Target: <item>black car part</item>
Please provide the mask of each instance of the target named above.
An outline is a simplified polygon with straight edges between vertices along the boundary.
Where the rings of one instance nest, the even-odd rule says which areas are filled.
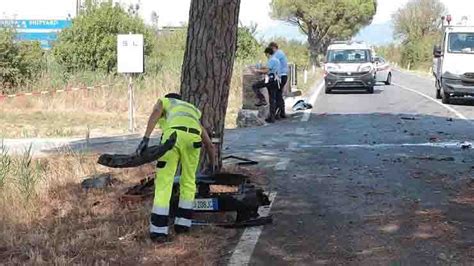
[[[194,209],[195,213],[213,213],[236,212],[236,217],[234,222],[219,222],[215,223],[197,220],[192,222],[195,225],[213,225],[228,228],[238,228],[265,225],[272,222],[272,216],[261,217],[258,213],[259,208],[263,206],[269,206],[271,202],[267,194],[260,188],[258,188],[252,184],[247,176],[239,174],[227,173],[219,173],[211,176],[205,175],[198,175],[196,181],[197,191]],[[149,176],[141,181],[138,185],[132,187],[121,197],[121,201],[127,203],[134,203],[152,197],[154,193],[154,176]],[[174,183],[171,201],[170,216],[173,217],[178,206],[179,196],[179,176],[176,176]],[[211,192],[211,186],[217,185],[237,187],[236,192]]]
[[[132,154],[104,154],[99,157],[98,162],[101,165],[113,168],[126,168],[137,167],[155,161],[159,158],[163,156],[165,153],[173,148],[176,142],[177,135],[175,131],[164,144],[149,147],[141,154],[134,153]]]

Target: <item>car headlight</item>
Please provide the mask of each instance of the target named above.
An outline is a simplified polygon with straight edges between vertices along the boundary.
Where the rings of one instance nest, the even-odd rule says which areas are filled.
[[[327,66],[326,69],[327,72],[335,71],[338,69],[335,67],[331,66]]]
[[[362,67],[360,70],[360,72],[372,72],[373,69],[372,66],[364,66],[366,67]]]

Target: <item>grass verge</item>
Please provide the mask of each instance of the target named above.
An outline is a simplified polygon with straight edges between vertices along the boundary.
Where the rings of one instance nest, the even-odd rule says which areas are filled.
[[[84,265],[113,264],[130,265],[144,264],[157,265],[214,265],[221,259],[224,245],[236,235],[238,231],[211,227],[203,228],[194,228],[189,235],[176,237],[171,244],[156,246],[148,240],[148,222],[151,206],[151,199],[141,204],[125,206],[118,202],[118,198],[125,189],[154,170],[154,166],[150,165],[130,170],[112,171],[113,176],[119,180],[106,189],[85,191],[80,186],[81,178],[93,174],[108,171],[95,163],[97,156],[69,152],[65,154],[39,159],[31,159],[31,153],[27,151],[20,157],[11,157],[4,153],[0,154],[0,162],[3,166],[8,160],[10,167],[4,173],[4,182],[0,188],[0,265],[15,265],[69,265],[73,264]],[[17,172],[22,172],[25,177],[18,178]]]

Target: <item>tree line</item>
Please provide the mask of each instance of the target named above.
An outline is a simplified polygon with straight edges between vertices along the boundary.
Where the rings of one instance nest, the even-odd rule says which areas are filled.
[[[442,26],[442,16],[446,15],[447,9],[443,3],[439,0],[410,0],[405,6],[399,9],[393,14],[392,19],[394,27],[394,36],[398,43],[385,46],[378,48],[378,52],[391,61],[399,64],[404,67],[414,68],[427,69],[432,65],[432,56],[433,46],[440,41],[442,34],[441,28]]]

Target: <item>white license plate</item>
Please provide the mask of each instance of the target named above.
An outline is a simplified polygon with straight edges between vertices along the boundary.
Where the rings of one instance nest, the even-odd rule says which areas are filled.
[[[193,209],[196,210],[207,210],[211,211],[214,210],[218,210],[218,203],[217,199],[210,198],[208,199],[195,199]]]
[[[345,81],[348,82],[353,82],[354,80],[354,78],[345,78]]]

